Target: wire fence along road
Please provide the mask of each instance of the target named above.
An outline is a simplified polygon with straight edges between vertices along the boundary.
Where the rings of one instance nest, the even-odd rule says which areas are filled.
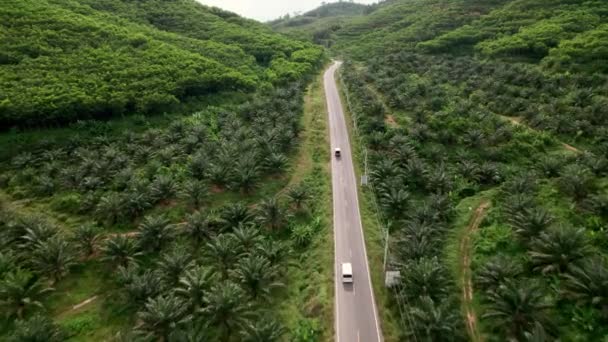
[[[372,286],[358,202],[357,183],[354,170],[350,143],[344,114],[334,75],[342,62],[335,62],[326,72],[324,76],[324,82],[330,126],[331,150],[335,148],[341,148],[341,159],[332,157],[332,178],[335,250],[335,277],[336,309],[335,313],[336,335],[336,342],[383,342]],[[341,263],[352,263],[354,283],[350,284],[343,284],[341,278]]]

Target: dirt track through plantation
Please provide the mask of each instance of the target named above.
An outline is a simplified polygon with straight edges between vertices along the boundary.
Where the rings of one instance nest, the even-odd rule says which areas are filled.
[[[484,341],[479,331],[477,323],[477,319],[473,305],[473,291],[471,265],[472,253],[472,235],[477,231],[491,204],[490,200],[483,200],[475,210],[470,220],[466,230],[461,239],[459,249],[461,274],[462,300],[466,316],[467,331],[472,341],[479,342]]]

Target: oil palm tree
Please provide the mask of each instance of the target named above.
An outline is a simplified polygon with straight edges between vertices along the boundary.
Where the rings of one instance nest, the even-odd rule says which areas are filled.
[[[379,201],[381,206],[388,215],[389,219],[394,220],[398,220],[404,218],[406,214],[409,207],[410,201],[410,195],[405,189],[392,186],[388,188],[381,191]]]
[[[154,297],[160,294],[162,290],[162,283],[159,274],[150,270],[143,270],[143,272],[139,266],[132,265],[128,267],[119,267],[120,277],[124,290],[124,294],[128,303],[136,307],[139,307],[146,302],[149,298]]]
[[[514,280],[521,276],[524,272],[522,264],[512,258],[501,255],[497,255],[489,260],[476,271],[475,280],[476,286],[483,291],[494,291],[503,283],[508,280]]]
[[[222,279],[226,279],[228,276],[228,272],[233,266],[240,254],[239,246],[233,235],[229,234],[220,234],[209,242],[205,251],[208,258],[212,261],[214,266],[217,267]]]
[[[573,164],[565,167],[560,174],[559,184],[562,190],[567,194],[573,197],[576,201],[580,201],[586,198],[593,188],[593,177],[589,169],[581,165]]]
[[[193,245],[193,247],[197,248],[205,241],[207,241],[217,234],[220,230],[223,223],[222,223],[218,214],[214,211],[206,212],[198,211],[190,214],[186,217],[186,222],[183,228],[182,232]]]
[[[409,275],[402,279],[403,295],[412,300],[423,297],[428,297],[436,301],[446,296],[450,286],[449,275],[448,271],[441,265],[436,256],[432,258],[424,258],[410,261],[406,264],[402,273]]]
[[[544,327],[550,326],[550,322],[547,311],[553,306],[545,299],[545,291],[530,281],[525,281],[506,281],[498,287],[496,291],[488,292],[487,303],[487,307],[482,317],[487,320],[490,325],[496,329],[505,333],[510,339],[522,339],[526,331],[528,331],[538,323]]]
[[[0,282],[0,306],[4,308],[4,312],[10,316],[15,316],[20,319],[24,316],[25,312],[32,308],[44,308],[41,299],[47,293],[54,291],[54,288],[46,287],[36,276],[29,272],[20,269],[16,269],[5,274]]]
[[[160,252],[166,245],[172,241],[175,236],[175,231],[174,226],[170,224],[169,220],[163,216],[146,216],[138,227],[138,233],[139,243],[142,248],[154,252]]]
[[[157,264],[157,270],[166,288],[172,289],[178,284],[181,277],[185,272],[193,266],[193,261],[189,253],[187,253],[183,248],[176,248],[169,252],[162,255]]]
[[[600,309],[604,318],[608,318],[608,263],[604,257],[598,256],[586,259],[579,265],[575,265],[571,266],[569,271],[563,275],[565,279],[564,286],[562,292],[563,296],[573,299],[580,305],[591,305]]]
[[[203,304],[203,299],[207,292],[215,281],[215,273],[209,268],[197,266],[186,270],[180,279],[176,289],[176,294],[186,300],[190,308],[195,311],[199,310]]]
[[[239,227],[235,228],[232,234],[240,247],[239,250],[245,253],[249,253],[253,251],[258,243],[263,239],[260,233],[258,228],[252,225],[240,225]]]
[[[454,308],[450,303],[445,301],[441,304],[428,297],[421,297],[419,301],[408,309],[410,319],[408,322],[410,325],[409,334],[412,339],[420,341],[432,341],[457,340],[464,328],[458,313],[458,309]]]
[[[209,196],[209,188],[207,184],[203,182],[191,180],[185,183],[182,188],[180,194],[183,199],[193,208],[198,208],[206,202]]]
[[[549,227],[554,221],[553,216],[546,210],[542,208],[533,208],[526,208],[510,217],[509,221],[515,232],[522,242],[527,243],[533,238],[537,237]]]
[[[286,330],[276,319],[269,317],[262,318],[258,318],[245,324],[241,333],[242,342],[277,342],[282,340],[282,338],[286,332]]]
[[[37,271],[50,277],[53,283],[58,281],[69,273],[71,267],[75,266],[77,263],[76,257],[71,245],[63,237],[55,236],[46,241],[39,243],[37,247],[33,250],[31,260],[32,268]]]
[[[130,262],[134,262],[136,257],[141,255],[137,245],[133,239],[125,235],[115,235],[108,238],[101,247],[102,260],[107,261],[115,265],[127,266]]]
[[[152,182],[150,186],[150,194],[151,198],[154,202],[158,202],[172,198],[177,194],[178,187],[175,181],[172,176],[168,175],[157,175]]]
[[[152,338],[160,342],[168,341],[172,333],[177,329],[178,325],[182,324],[192,318],[187,313],[187,307],[180,298],[171,293],[166,295],[161,295],[154,298],[148,298],[144,306],[143,310],[138,312],[137,316],[142,323],[137,329],[139,333],[148,339]]]
[[[243,165],[238,167],[234,170],[233,179],[234,184],[236,188],[240,190],[244,194],[250,194],[258,185],[260,178],[260,168],[254,165],[246,166],[248,165]]]
[[[94,254],[101,237],[99,228],[95,226],[91,225],[83,225],[76,228],[72,237],[72,241],[77,245],[77,247],[85,258],[87,258]]]
[[[103,221],[107,223],[108,225],[112,225],[116,223],[124,217],[124,200],[122,196],[117,193],[112,192],[100,198],[99,202],[96,207],[95,211],[98,218]]]
[[[15,323],[15,327],[12,333],[8,337],[6,341],[11,342],[58,342],[65,341],[66,337],[62,330],[49,318],[38,313],[26,320],[18,319]]]
[[[551,273],[564,273],[581,260],[592,252],[591,248],[584,229],[577,229],[569,227],[557,227],[549,230],[541,234],[538,238],[533,240],[530,248],[529,255],[534,269],[540,271],[544,274]]]
[[[282,228],[286,225],[287,219],[287,215],[284,208],[280,202],[276,197],[274,197],[264,200],[258,205],[257,212],[257,217],[261,224],[267,228],[272,231],[276,231]]]
[[[278,273],[275,267],[273,267],[267,259],[261,256],[255,255],[250,255],[241,260],[234,271],[234,275],[242,285],[246,289],[253,300],[257,300],[261,299],[266,300],[270,296],[270,292],[275,288],[283,286],[277,279],[278,277]]]
[[[253,222],[253,215],[247,206],[240,202],[235,202],[229,204],[225,206],[221,209],[220,217],[224,222],[226,229],[233,229],[241,225],[246,225]]]
[[[205,300],[205,306],[202,312],[210,323],[220,329],[221,341],[229,342],[236,331],[247,324],[250,311],[244,292],[239,286],[231,282],[224,282],[214,285]]]
[[[299,185],[291,187],[287,192],[287,196],[293,208],[298,212],[303,208],[306,202],[310,199],[310,195],[308,190],[303,184],[299,184]]]

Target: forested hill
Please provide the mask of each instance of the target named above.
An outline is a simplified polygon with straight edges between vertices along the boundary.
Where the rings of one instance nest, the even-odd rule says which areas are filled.
[[[508,57],[533,62],[541,62],[548,67],[560,69],[581,68],[590,71],[608,71],[607,57],[608,41],[608,3],[601,0],[582,1],[577,0],[411,0],[386,2],[379,9],[368,15],[348,22],[338,33],[340,46],[356,56],[364,56],[370,49],[379,50],[387,53],[408,49],[424,52],[442,52],[464,54],[478,54],[483,57]]]
[[[0,8],[0,126],[5,128],[15,125],[28,126],[62,123],[81,119],[106,117],[135,112],[144,113],[167,111],[184,98],[226,91],[248,91],[298,79],[309,72],[321,57],[321,50],[310,44],[294,41],[274,33],[262,24],[240,18],[234,14],[201,5],[192,0],[163,1],[155,0],[132,1],[120,0],[25,0],[8,2]]]
[[[364,5],[352,2],[341,2],[328,3],[304,14],[292,17],[288,15],[273,21],[269,23],[273,29],[286,34],[295,38],[311,40],[318,44],[329,47],[334,42],[335,38],[333,33],[341,29],[343,24],[351,20],[356,17],[361,16],[374,10],[375,6]]]

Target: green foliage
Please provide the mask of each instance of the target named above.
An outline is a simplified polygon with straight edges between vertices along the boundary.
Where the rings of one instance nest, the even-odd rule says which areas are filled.
[[[0,126],[7,127],[14,125],[35,126],[71,122],[81,119],[110,117],[135,112],[144,114],[171,111],[183,100],[188,97],[235,91],[250,91],[266,82],[283,82],[297,79],[309,73],[321,57],[322,51],[309,44],[293,41],[273,33],[260,24],[220,13],[191,1],[160,1],[150,0],[138,2],[111,0],[97,1],[45,0],[14,2],[2,8],[0,18],[3,39],[0,57],[0,88],[4,89],[0,98]]]

